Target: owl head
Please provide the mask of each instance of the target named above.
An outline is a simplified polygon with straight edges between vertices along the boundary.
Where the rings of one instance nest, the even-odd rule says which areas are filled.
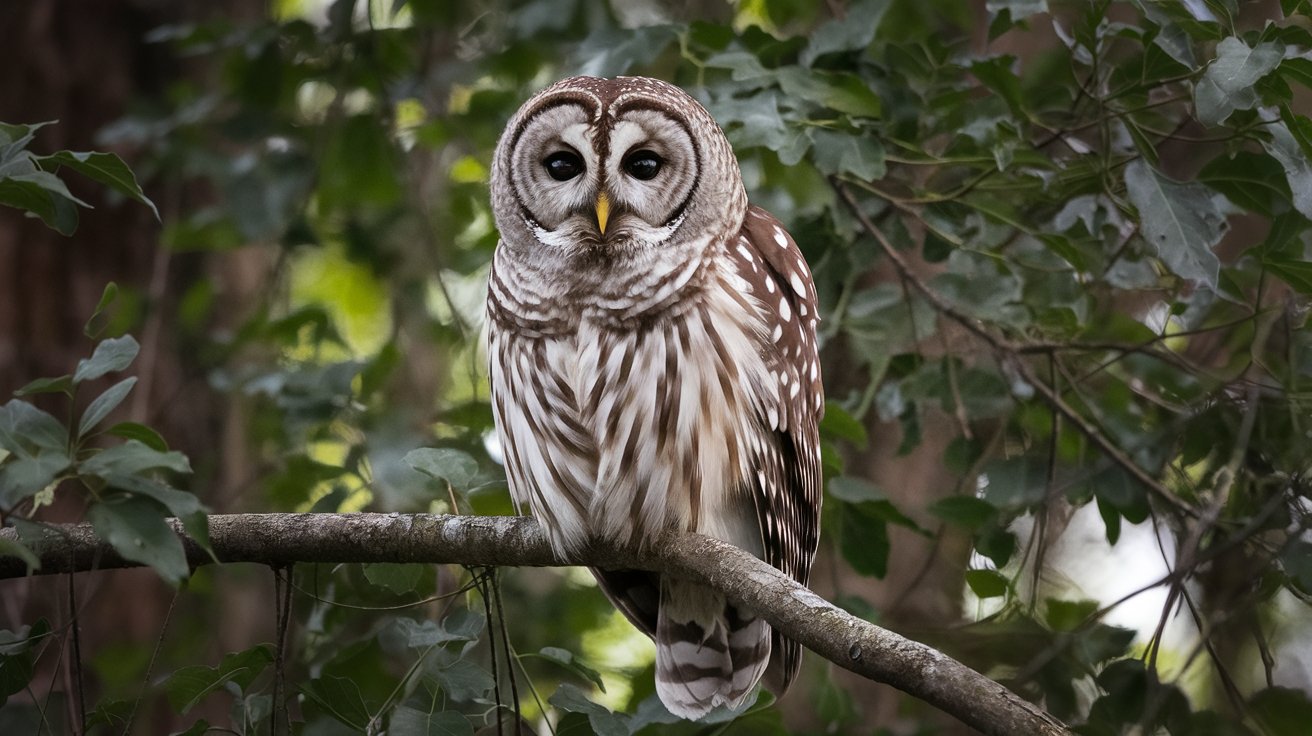
[[[541,263],[572,264],[582,260],[635,263],[672,256],[675,252],[705,249],[719,235],[738,230],[747,204],[738,165],[724,134],[704,107],[685,92],[663,81],[639,77],[600,78],[572,77],[556,83],[528,100],[511,120],[497,145],[491,175],[492,203],[503,246],[520,258]]]

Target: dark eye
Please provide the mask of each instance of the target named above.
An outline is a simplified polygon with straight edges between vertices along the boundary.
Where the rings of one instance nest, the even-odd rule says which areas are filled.
[[[632,177],[642,180],[651,180],[657,175],[663,163],[662,159],[652,151],[643,149],[630,154],[623,163],[624,170]]]
[[[549,175],[557,181],[565,181],[573,178],[580,174],[584,168],[582,160],[577,154],[567,151],[559,151],[550,155],[544,160],[543,164]]]

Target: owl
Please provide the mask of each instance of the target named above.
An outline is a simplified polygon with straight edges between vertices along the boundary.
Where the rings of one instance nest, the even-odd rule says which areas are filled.
[[[817,545],[822,481],[818,425],[824,406],[816,339],[817,299],[810,271],[795,242],[770,213],[749,204],[738,164],[726,136],[705,108],[679,88],[655,79],[575,77],[558,82],[528,100],[508,124],[497,145],[491,176],[492,203],[500,238],[493,260],[487,302],[491,399],[512,498],[531,508],[558,553],[570,555],[597,539],[642,548],[669,530],[701,533],[739,546],[805,584]],[[800,646],[776,633],[754,612],[730,603],[717,591],[656,572],[593,569],[600,586],[622,613],[656,642],[656,692],[669,711],[688,720],[743,703],[761,681],[781,695],[799,670]]]

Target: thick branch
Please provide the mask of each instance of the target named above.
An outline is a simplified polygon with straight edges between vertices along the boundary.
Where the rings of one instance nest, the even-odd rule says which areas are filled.
[[[211,545],[219,562],[250,562],[263,564],[392,562],[511,566],[587,565],[596,567],[656,570],[710,585],[765,618],[780,631],[830,661],[874,681],[890,685],[939,708],[986,734],[1041,736],[1071,733],[1057,720],[1000,685],[938,651],[847,614],[752,555],[726,543],[695,534],[668,536],[646,552],[598,546],[568,563],[557,561],[535,522],[529,518],[383,514],[242,514],[210,516]],[[136,566],[97,538],[89,525],[55,525],[39,543],[28,542],[42,561],[39,575]],[[0,579],[26,575],[24,564],[16,558],[0,557]],[[184,536],[188,559],[194,567],[214,562],[202,548]],[[14,538],[12,529],[2,529],[0,538]]]

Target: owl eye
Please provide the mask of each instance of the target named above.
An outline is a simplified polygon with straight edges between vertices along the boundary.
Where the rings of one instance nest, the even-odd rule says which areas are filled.
[[[582,160],[577,154],[567,151],[559,151],[548,156],[543,162],[544,167],[552,178],[558,181],[566,181],[575,177],[581,173],[584,168]]]
[[[656,176],[662,165],[663,161],[655,152],[643,149],[630,154],[623,162],[624,170],[631,176],[640,180],[651,180]]]

